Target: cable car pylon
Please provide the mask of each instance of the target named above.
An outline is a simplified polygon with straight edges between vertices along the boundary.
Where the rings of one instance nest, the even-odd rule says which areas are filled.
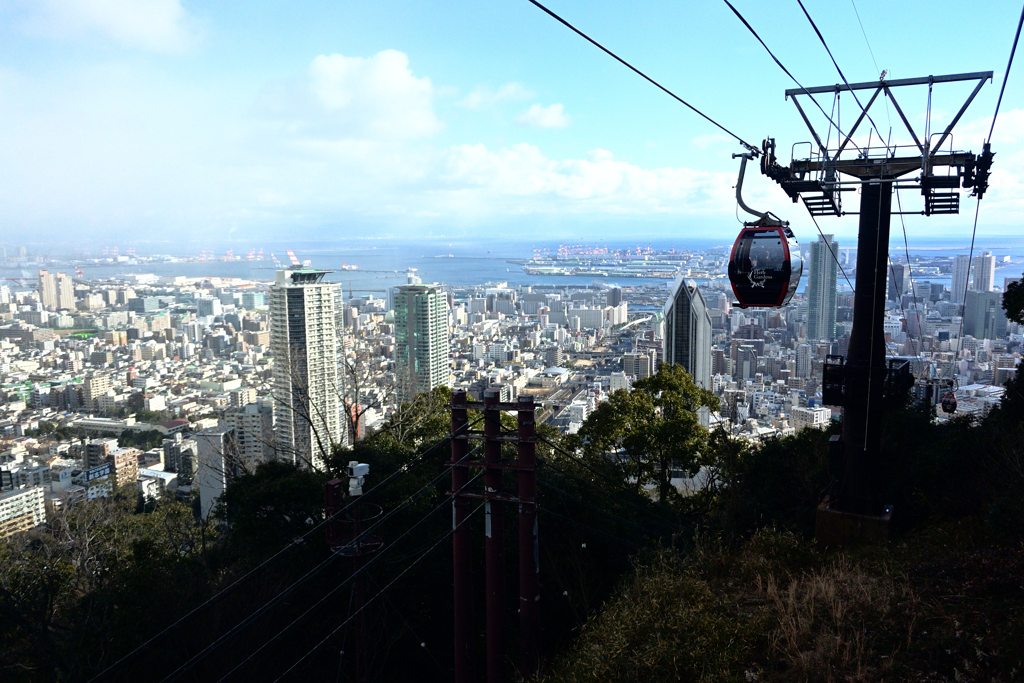
[[[800,198],[813,216],[842,215],[840,192],[860,190],[859,228],[853,320],[847,360],[834,356],[823,379],[843,401],[842,435],[830,460],[836,482],[818,508],[816,538],[828,546],[886,540],[892,508],[885,499],[881,464],[882,426],[889,397],[905,389],[906,366],[888,367],[884,334],[885,301],[888,275],[888,250],[893,186],[921,188],[925,215],[959,213],[960,188],[971,189],[979,201],[986,191],[993,155],[987,141],[980,155],[943,147],[954,127],[993,72],[985,72],[847,84],[786,90],[813,137],[808,158],[792,158],[789,166],[782,166],[775,157],[773,140],[764,141],[761,171],[780,185],[794,203]],[[974,89],[935,143],[928,132],[919,137],[892,92],[898,87],[927,86],[929,96],[925,122],[930,121],[932,88],[936,85],[954,82],[975,82]],[[815,129],[800,104],[799,97],[858,90],[874,90],[850,131],[837,137],[838,147],[829,147]],[[849,145],[872,105],[881,98],[891,101],[914,143],[908,145],[882,144],[878,147]],[[944,409],[952,402],[943,397]]]
[[[802,272],[802,259],[796,239],[787,222],[768,212],[759,212],[748,206],[741,197],[746,164],[753,155],[748,153],[733,154],[734,159],[739,157],[741,161],[736,190],[736,198],[740,208],[756,217],[756,221],[745,223],[733,246],[728,267],[728,273],[733,291],[737,299],[734,305],[740,308],[757,307],[781,307],[789,303],[798,287]]]

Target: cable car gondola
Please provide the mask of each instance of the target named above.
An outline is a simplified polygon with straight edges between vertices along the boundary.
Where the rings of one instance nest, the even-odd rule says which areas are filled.
[[[941,407],[944,412],[950,414],[957,412],[957,400],[955,394],[951,391],[946,392],[941,399]]]
[[[736,193],[738,203],[743,210],[758,217],[757,222],[745,223],[733,246],[728,267],[728,275],[739,307],[781,307],[789,303],[796,291],[802,274],[803,262],[796,239],[786,222],[767,212],[763,213],[751,209],[742,200],[741,191],[748,154],[733,155],[742,158]]]

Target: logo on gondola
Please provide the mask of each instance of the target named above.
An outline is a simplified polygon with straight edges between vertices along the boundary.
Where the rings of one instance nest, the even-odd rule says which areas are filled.
[[[748,279],[753,287],[757,287],[764,288],[767,281],[772,279],[765,268],[753,268],[748,275]]]

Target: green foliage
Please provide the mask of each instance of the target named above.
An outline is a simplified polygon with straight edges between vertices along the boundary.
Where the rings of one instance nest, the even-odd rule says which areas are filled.
[[[112,643],[133,642],[140,634],[153,633],[206,586],[204,535],[186,506],[172,501],[160,502],[150,514],[136,515],[136,491],[127,486],[106,499],[91,500],[62,510],[47,527],[0,542],[0,643],[7,663],[19,662],[20,667],[5,667],[5,680],[82,680]]]
[[[672,554],[661,554],[648,564],[641,565],[615,598],[584,627],[582,636],[569,657],[562,661],[547,680],[574,683],[614,681],[644,683],[651,681],[734,681],[751,655],[751,634],[748,626],[730,617],[730,606],[712,592],[708,584],[692,574],[681,572]]]
[[[139,431],[131,430],[124,430],[118,437],[118,444],[122,447],[132,447],[146,451],[161,445],[165,435],[156,430]]]
[[[153,424],[159,424],[165,421],[165,417],[164,414],[156,411],[148,410],[138,410],[134,416],[137,422]]]
[[[983,679],[1007,680],[1024,640],[1018,586],[1024,558],[1018,542],[1024,519],[1024,379],[1011,381],[1002,404],[981,425],[959,420],[935,425],[928,411],[913,405],[889,412],[884,430],[883,474],[902,537],[893,547],[827,555],[808,542],[819,497],[830,482],[827,465],[829,431],[811,430],[755,445],[700,427],[695,411],[716,403],[680,369],[667,366],[631,393],[618,392],[591,417],[579,434],[563,437],[546,425],[538,424],[543,651],[549,681],[653,680],[927,680],[930,671],[984,671]],[[439,389],[403,405],[377,431],[349,448],[337,448],[321,473],[273,461],[231,482],[212,523],[199,522],[187,505],[168,500],[140,506],[134,489],[65,510],[47,527],[0,543],[0,648],[24,668],[4,668],[4,680],[85,680],[237,579],[243,582],[119,671],[112,680],[157,680],[263,606],[268,610],[189,674],[196,680],[216,680],[296,617],[303,621],[236,674],[239,680],[274,680],[315,637],[338,626],[348,616],[352,589],[334,590],[353,572],[353,562],[330,558],[323,534],[323,484],[352,460],[371,464],[364,502],[392,513],[373,530],[387,545],[368,578],[367,594],[391,587],[365,611],[368,642],[373,643],[372,681],[449,680],[451,663],[451,531],[448,390]],[[652,502],[648,486],[663,483],[667,466],[707,475],[707,488],[689,497],[660,491],[670,505]],[[341,634],[295,674],[298,680],[329,680],[336,676],[346,636]],[[505,510],[506,574],[516,576],[518,531],[512,506]],[[483,526],[478,508],[472,520],[474,574],[483,577]],[[510,641],[517,640],[514,597],[510,594]],[[122,443],[144,445],[148,436],[126,431]],[[300,578],[302,582],[284,601],[268,603]],[[516,472],[508,470],[502,486],[515,491]],[[512,461],[516,445],[505,443],[501,457]],[[502,430],[514,429],[514,417],[502,415]],[[341,658],[341,671],[351,670],[351,655]],[[414,559],[418,566],[391,585]]]
[[[322,521],[324,504],[323,485],[325,478],[322,474],[282,461],[271,461],[261,464],[252,474],[246,474],[234,480],[219,500],[216,516],[230,524],[230,533],[227,539],[232,549],[240,555],[255,561],[275,552]]]
[[[708,430],[700,424],[698,412],[702,409],[718,410],[718,400],[712,392],[700,388],[682,367],[663,363],[656,374],[635,383],[632,391],[617,391],[588,418],[579,432],[580,437],[590,453],[606,453],[622,449],[630,461],[626,475],[642,483],[657,482],[661,502],[678,501],[678,495],[669,483],[669,471],[673,466],[692,476],[698,471],[700,454],[708,445]]]
[[[1009,284],[1006,288],[1002,298],[1002,306],[1006,314],[1008,319],[1019,324],[1024,324],[1024,282],[1018,281]]]

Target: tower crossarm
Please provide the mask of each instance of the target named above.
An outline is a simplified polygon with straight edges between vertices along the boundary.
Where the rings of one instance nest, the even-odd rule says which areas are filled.
[[[819,160],[794,160],[789,169],[795,176],[815,174],[830,167],[841,173],[860,179],[880,178],[882,177],[895,178],[911,172],[921,170],[921,155],[915,156],[888,158],[864,158],[842,159],[831,162]],[[975,160],[975,155],[969,152],[956,152],[949,154],[933,155],[931,165],[935,167],[945,166],[962,168]],[[785,187],[786,181],[780,183]]]
[[[987,142],[981,155],[950,149],[940,151],[951,135],[954,128],[987,81],[992,79],[993,71],[958,74],[846,84],[785,90],[786,99],[791,98],[814,140],[807,158],[792,158],[789,166],[780,165],[774,155],[774,140],[765,140],[761,171],[782,187],[794,202],[802,198],[812,215],[843,215],[841,193],[853,190],[851,186],[873,181],[891,181],[916,172],[918,176],[908,182],[916,183],[925,199],[925,215],[959,213],[959,188],[972,189],[975,196],[981,197],[987,189],[993,154]],[[829,147],[799,102],[800,96],[810,97],[815,94],[832,93],[838,99],[843,91],[874,90],[849,132],[839,131],[836,147]],[[852,140],[880,95],[892,103],[914,144],[897,145],[888,140],[872,146],[869,132],[867,146],[860,146]],[[931,114],[931,92],[935,84],[973,81],[977,83],[944,130],[933,137],[928,126]],[[928,109],[925,113],[926,124],[922,135],[915,130],[893,93],[895,87],[928,86]],[[951,169],[943,174],[934,173],[939,168]],[[840,175],[848,176],[848,180],[840,180]]]

